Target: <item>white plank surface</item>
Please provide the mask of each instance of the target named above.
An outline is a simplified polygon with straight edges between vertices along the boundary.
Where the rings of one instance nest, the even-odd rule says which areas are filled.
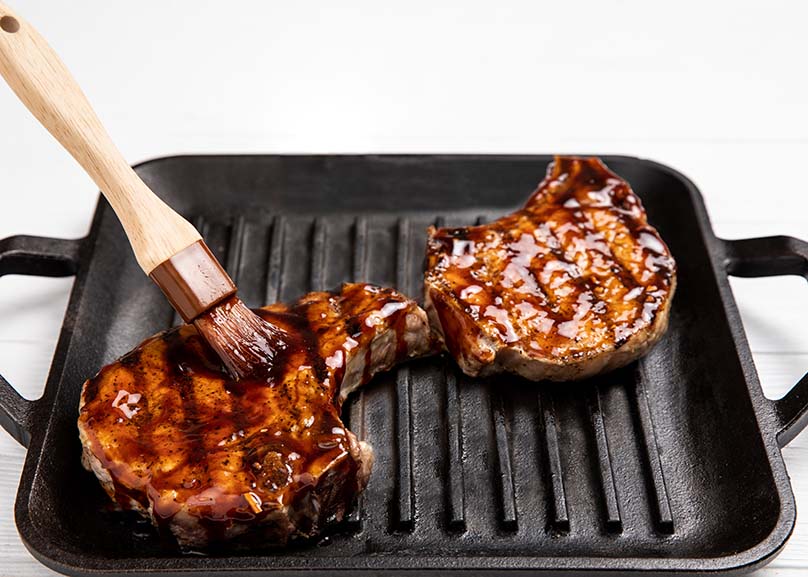
[[[727,239],[781,233],[808,238],[808,181],[803,177],[808,157],[808,82],[804,73],[806,5],[786,2],[721,4],[686,1],[670,5],[638,1],[553,3],[375,2],[310,3],[157,1],[131,2],[15,0],[14,7],[35,24],[67,62],[130,161],[183,152],[569,152],[620,153],[653,158],[682,170],[702,189],[716,232]],[[96,189],[5,88],[0,85],[0,237],[21,233],[73,238],[85,234],[96,198]],[[779,397],[808,370],[808,296],[804,280],[732,280],[765,391]],[[0,371],[28,397],[36,397],[46,376],[71,281],[6,277],[0,283]],[[25,450],[0,433],[0,576],[52,575],[28,555],[13,526],[13,502]],[[756,577],[795,577],[808,572],[808,437],[805,433],[784,450],[800,510],[796,530],[781,556]]]

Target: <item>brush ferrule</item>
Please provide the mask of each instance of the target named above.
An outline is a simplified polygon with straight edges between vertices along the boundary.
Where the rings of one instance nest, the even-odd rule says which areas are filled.
[[[227,298],[235,294],[237,290],[235,285],[226,272],[213,255],[204,242],[200,240],[190,245],[156,267],[149,275],[160,288],[185,322],[189,322]]]

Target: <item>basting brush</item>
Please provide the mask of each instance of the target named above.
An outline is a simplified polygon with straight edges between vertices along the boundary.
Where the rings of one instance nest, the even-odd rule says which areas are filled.
[[[0,73],[27,108],[79,163],[96,183],[122,223],[140,267],[160,288],[185,322],[193,323],[236,379],[270,366],[277,349],[282,346],[281,331],[251,312],[238,297],[236,286],[205,244],[197,230],[153,193],[128,164],[113,143],[81,90],[60,59],[33,27],[0,2]]]

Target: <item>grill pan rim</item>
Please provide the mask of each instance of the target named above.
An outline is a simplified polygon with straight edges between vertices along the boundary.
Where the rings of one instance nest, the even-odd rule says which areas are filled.
[[[188,571],[307,571],[349,570],[358,572],[385,569],[396,571],[419,570],[548,570],[593,573],[597,572],[634,571],[649,575],[655,572],[708,573],[744,573],[764,564],[780,551],[793,530],[796,514],[794,498],[776,436],[771,404],[763,394],[727,277],[723,241],[715,237],[700,191],[689,179],[674,169],[654,161],[625,155],[599,155],[605,162],[624,161],[666,173],[681,183],[688,192],[698,220],[698,229],[710,254],[710,261],[745,378],[780,503],[779,515],[771,532],[756,545],[728,556],[696,558],[527,557],[523,556],[399,557],[372,556],[354,557],[282,558],[269,556],[207,557],[180,556],[163,558],[141,557],[114,562],[61,549],[40,533],[29,515],[28,500],[51,434],[55,434],[50,424],[56,412],[54,400],[59,398],[63,380],[64,362],[69,354],[75,322],[82,307],[87,264],[92,257],[103,217],[110,209],[103,198],[99,199],[88,235],[82,239],[80,262],[51,368],[43,394],[32,406],[30,439],[16,499],[15,518],[23,542],[35,558],[53,569],[72,575],[89,575],[101,572],[116,575],[184,573]],[[137,171],[167,162],[231,158],[337,158],[437,160],[534,160],[538,163],[552,160],[552,155],[394,154],[302,155],[298,154],[234,155],[178,155],[158,157],[135,165]]]

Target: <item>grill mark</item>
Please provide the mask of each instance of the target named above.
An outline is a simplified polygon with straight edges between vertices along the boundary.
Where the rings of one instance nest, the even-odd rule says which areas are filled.
[[[152,385],[154,381],[148,378],[143,369],[139,364],[142,358],[142,349],[137,349],[126,356],[130,357],[126,364],[129,364],[129,370],[136,390],[142,394],[141,399],[144,404],[144,410],[148,412],[151,418],[151,411],[155,408],[149,405],[150,394],[154,388]],[[146,427],[142,435],[139,435],[139,440],[140,448],[148,455],[150,466],[154,463],[157,458],[156,449],[153,435],[155,426]],[[163,386],[163,382],[161,384],[157,386]]]
[[[620,269],[616,271],[612,270],[612,272],[620,281],[623,286],[627,291],[640,286],[629,269],[623,263],[614,252],[611,245],[603,232],[595,226],[594,221],[590,219],[585,209],[581,211],[583,218],[580,222],[587,229],[595,232],[603,236],[605,244],[609,252],[608,256]]]
[[[150,389],[150,380],[145,377],[143,370],[136,365],[142,357],[142,352],[139,348],[129,353],[123,360],[122,364],[131,378],[133,387],[127,387],[130,393],[137,392],[141,394],[141,400],[140,408],[144,411],[151,411],[151,407],[147,405]],[[153,427],[148,427],[144,434],[139,436],[134,442],[139,450],[143,455],[143,460],[149,468],[156,462],[157,456],[153,439]],[[105,433],[115,435],[115,412],[110,412],[108,417],[105,413],[103,417],[106,422]],[[116,435],[111,439],[117,447],[116,451],[128,452],[130,448],[121,445]],[[116,374],[109,384],[115,393],[121,389]],[[97,392],[102,381],[101,375],[100,375],[89,381],[95,384]],[[117,491],[119,487],[124,487],[124,495],[130,492],[127,488],[113,479]],[[132,441],[124,438],[125,445],[129,445]],[[138,501],[142,503],[142,497]],[[88,398],[87,404],[91,403]]]
[[[492,271],[486,267],[489,273],[486,278],[490,286],[486,286],[484,290],[489,294],[491,303],[490,305],[504,310],[512,327],[519,327],[523,324],[520,319],[516,317],[512,307],[499,305],[495,303],[496,298],[502,298],[503,288],[501,284],[501,278],[504,273],[504,269],[500,270]],[[549,305],[551,309],[555,307],[555,301],[548,292],[542,286],[531,270],[532,267],[527,267],[530,275],[534,277],[536,284],[545,300]],[[485,222],[485,215],[477,215],[474,226],[479,227]],[[484,310],[482,318],[489,325],[498,325],[502,324],[491,318],[484,316]],[[462,310],[467,310],[468,305],[461,300],[458,295],[453,293],[459,305]],[[498,231],[502,240],[512,241],[507,237],[507,231],[503,232],[500,228]],[[548,316],[552,316],[555,322],[554,310],[547,310]],[[472,236],[468,228],[465,228],[465,238]],[[477,243],[477,240],[472,239],[472,242]],[[501,334],[499,330],[495,331]]]
[[[151,421],[151,412],[155,407],[150,405],[149,401],[152,397],[152,391],[156,388],[171,386],[170,379],[165,377],[154,386],[155,380],[150,378],[140,364],[144,352],[139,348],[130,353],[126,362],[127,368],[132,378],[133,387],[141,396],[140,406],[142,410],[147,412]],[[138,427],[139,434],[135,442],[143,455],[143,460],[150,469],[159,458],[154,441],[154,423],[147,427]],[[114,390],[119,389],[117,376],[111,383]],[[179,329],[173,329],[163,334],[163,341],[169,333],[176,333]],[[118,451],[128,449],[118,446]],[[142,495],[139,501],[143,501],[146,495]],[[131,467],[131,463],[127,463]]]
[[[567,171],[568,177],[563,184],[563,193],[555,195],[551,198],[541,203],[529,203],[526,207],[535,209],[544,206],[556,206],[562,210],[564,202],[573,196],[585,190],[602,190],[606,184],[602,172],[611,177],[617,177],[603,167],[599,167],[599,171],[595,172],[590,164],[577,159],[557,159],[553,164],[553,171],[550,178],[555,182],[562,173],[562,163],[567,161],[570,167]],[[633,275],[625,263],[620,260],[612,249],[612,243],[606,241],[612,261],[618,266],[619,271],[613,271],[628,290],[643,285]],[[644,219],[639,223],[612,200],[610,209],[604,208],[628,229],[633,241],[637,227],[645,225]],[[598,210],[582,204],[580,210],[593,229],[607,238],[603,230],[598,228],[588,214],[588,210]],[[642,206],[636,195],[622,179],[619,186],[623,193],[618,200],[622,200],[629,195],[635,198],[638,206]],[[576,222],[582,222],[575,214],[576,210],[569,210]],[[586,183],[586,174],[598,184]],[[619,191],[615,190],[612,196],[617,196]],[[550,185],[539,189],[546,191]]]
[[[648,285],[636,277],[625,260],[620,257],[615,249],[619,242],[608,240],[608,229],[599,227],[591,213],[595,211],[604,211],[625,227],[625,235],[630,243],[632,251],[638,248],[643,257],[643,262],[637,263],[638,268],[648,271],[644,263],[647,251],[641,246],[638,247],[638,235],[648,226],[645,218],[635,218],[625,210],[613,204],[611,208],[581,207],[579,211],[571,211],[575,221],[587,230],[597,232],[604,238],[604,242],[609,252],[608,256],[612,264],[610,270],[628,292],[636,288],[646,289]],[[652,282],[658,285],[667,293],[670,287],[670,273],[667,269],[658,272],[650,271],[652,275]],[[642,300],[636,300],[632,305],[633,319],[629,321],[621,321],[620,325],[631,326],[640,318],[644,304]],[[634,197],[637,205],[641,207],[641,202],[626,183],[622,183],[619,187],[623,189],[623,199],[630,195]],[[632,335],[625,335],[620,338],[613,338],[617,349],[630,339]],[[653,312],[648,325],[652,325],[655,321],[661,307],[657,306]],[[616,325],[610,315],[606,320],[612,333]],[[658,233],[653,229],[646,232],[658,238]],[[609,301],[603,301],[605,305],[609,308]],[[579,218],[575,212],[579,212],[583,219]],[[659,298],[654,298],[654,302],[659,303]]]
[[[533,278],[546,303],[546,306],[539,306],[540,310],[546,312],[548,317],[554,321],[554,327],[560,322],[568,320],[564,315],[560,313],[558,300],[555,295],[546,284],[541,281],[538,275],[534,274],[535,268],[533,264],[537,259],[545,263],[546,257],[536,257],[532,259],[530,264],[527,268],[529,273]],[[501,286],[501,279],[504,269],[493,271],[489,269],[489,273],[486,279],[491,284],[484,289],[490,295],[492,304],[497,297],[501,297],[504,287]],[[517,230],[517,226],[497,226],[495,229],[504,243],[508,244],[514,240],[508,237],[507,230]],[[520,319],[515,318],[511,306],[504,309],[512,325],[516,322],[517,326],[522,324]],[[449,291],[459,303],[461,308],[465,310],[466,306],[454,291]],[[495,320],[485,317],[480,318],[486,324],[496,325]],[[443,217],[438,217],[436,225],[443,224]],[[552,252],[551,246],[545,247]],[[564,260],[562,257],[557,260]],[[501,332],[497,329],[497,333]]]
[[[295,338],[300,340],[292,347],[301,347],[305,354],[306,360],[312,368],[318,381],[323,382],[327,380],[329,375],[327,367],[323,358],[320,354],[320,346],[319,339],[312,325],[309,313],[309,310],[314,303],[297,303],[290,308],[291,315],[289,315],[287,322],[292,325],[295,332]]]
[[[559,301],[554,294],[545,283],[542,282],[539,277],[533,271],[533,263],[536,257],[530,261],[531,263],[529,272],[534,279],[537,287],[544,298],[548,306],[546,307],[541,307],[554,322],[554,324],[568,319],[560,312],[560,308]],[[541,257],[541,259],[543,263],[545,258]]]
[[[558,323],[574,319],[574,310],[571,316],[561,313],[561,302],[571,302],[571,308],[575,308],[580,295],[586,292],[592,295],[594,301],[602,301],[596,293],[592,285],[582,273],[581,277],[574,278],[570,277],[574,289],[571,295],[563,296],[560,301],[547,283],[541,282],[540,273],[544,266],[552,260],[546,257],[536,256],[531,262],[528,268],[538,287],[544,295],[549,306],[549,310],[542,308],[554,322],[553,329],[557,331]],[[577,263],[566,256],[568,243],[563,243],[550,224],[545,221],[549,234],[561,248],[556,248],[550,243],[543,243],[543,248],[547,249],[553,257],[553,259],[578,268]],[[508,310],[509,318],[513,321],[521,322]],[[611,320],[603,323],[611,330]],[[542,264],[539,268],[534,265],[537,261]],[[551,206],[558,211],[561,207]],[[499,286],[499,282],[495,282],[494,286]],[[533,218],[529,217],[532,223]],[[597,303],[593,302],[593,307]],[[567,215],[566,211],[562,214]],[[602,317],[598,316],[602,321]]]
[[[538,307],[548,314],[546,315],[554,321],[554,327],[559,322],[567,320],[564,316],[558,312],[559,306],[556,297],[534,272],[533,262],[539,257],[534,257],[527,268],[529,273],[536,282],[536,286],[547,303],[547,307]],[[502,292],[501,280],[490,274],[487,277],[492,286],[485,288],[493,297],[501,297]],[[506,307],[505,310],[512,325],[515,326],[521,326],[522,322],[519,318],[514,316],[513,307]],[[476,226],[483,224],[485,217],[481,215],[476,218]],[[503,240],[512,240],[507,238],[507,233],[500,228],[500,234]],[[461,307],[465,308],[466,304],[459,300]],[[498,276],[502,276],[504,269],[499,272]],[[489,319],[488,322],[493,324],[493,320]],[[548,245],[546,248],[551,249]]]
[[[673,274],[671,269],[667,268],[657,271],[650,270],[645,267],[646,249],[640,246],[640,251],[643,256],[643,263],[639,266],[644,270],[648,270],[652,276],[650,283],[644,283],[635,277],[626,264],[612,251],[614,260],[625,272],[626,276],[634,281],[634,287],[642,288],[645,299],[651,297],[656,305],[646,326],[653,326],[657,319],[658,315],[663,308],[664,299],[670,297],[671,281]],[[635,317],[634,322],[642,318],[643,309],[648,300],[635,300]],[[655,284],[662,293],[655,296],[645,291],[650,284]],[[637,231],[629,228],[630,232],[629,237],[634,247],[638,244]],[[656,230],[643,223],[642,228],[651,228],[644,231],[652,235],[657,239],[662,242]],[[599,231],[593,219],[593,226]],[[626,220],[620,219],[624,225]]]
[[[178,387],[183,415],[182,428],[184,433],[189,430],[188,423],[195,429],[199,426],[199,417],[193,392],[193,384],[189,376],[182,371],[180,367],[181,360],[180,355],[184,347],[178,330],[168,332],[165,336],[167,347],[165,353],[167,364],[167,374],[171,377],[160,386],[174,386]],[[186,463],[193,466],[200,462],[206,453],[202,435],[194,434],[186,437],[189,441],[185,458]]]
[[[636,280],[631,272],[616,255],[612,248],[612,244],[606,238],[605,234],[592,221],[591,225],[593,229],[603,235],[605,243],[609,250],[610,261],[616,265],[619,270],[615,272],[611,266],[609,269],[621,279],[621,283],[626,289],[630,290],[636,287],[646,288]],[[609,330],[609,336],[613,342],[616,349],[622,347],[632,336],[624,336],[619,339],[614,336],[615,323],[610,315],[605,317],[601,316],[601,319]],[[592,284],[584,278],[591,293],[596,300],[603,302],[608,309],[610,302],[607,300],[601,299],[593,289]],[[635,304],[634,309],[635,317],[626,324],[630,325],[637,320],[638,307]],[[562,244],[560,240],[552,229],[551,234]],[[571,211],[576,223],[581,221],[574,215],[574,211]],[[582,216],[587,214],[583,209],[581,211]],[[630,235],[632,242],[636,241],[634,237]],[[624,279],[628,280],[630,284],[628,287]],[[611,215],[613,211],[609,211]],[[653,313],[656,315],[657,311]]]
[[[565,245],[548,223],[548,230],[551,236],[557,241],[561,248],[556,248],[550,245],[546,245],[547,249],[555,256],[557,260],[578,268],[577,263],[567,258],[566,254]],[[573,293],[574,298],[562,297],[566,299],[570,299],[573,303],[577,303],[578,297],[585,291],[592,293],[591,286],[586,280],[584,276],[574,278],[570,277],[570,279],[579,291]],[[572,319],[561,314],[557,320],[567,321]],[[536,278],[537,282],[541,282],[537,276]]]
[[[554,295],[546,290],[538,277],[534,276],[532,270],[529,272],[533,275],[541,294],[547,301],[551,308],[555,308],[557,305]],[[491,282],[492,286],[486,289],[489,293],[495,296],[501,296],[501,291],[499,290],[500,280],[494,277],[497,272],[500,277],[503,271],[495,271],[495,274],[489,274],[487,280]],[[509,244],[515,241],[507,236],[507,231],[518,228],[515,226],[499,226],[495,229],[504,243]],[[449,233],[452,229],[440,228],[436,237],[443,233],[453,237],[456,236]],[[471,238],[470,229],[464,229],[465,234],[462,238]],[[480,226],[480,222],[484,217],[477,217],[478,224],[474,226]],[[480,241],[475,239],[471,239],[472,242],[476,243]],[[527,267],[529,270],[533,268],[531,262],[531,266]],[[546,311],[553,314],[556,311]]]
[[[582,211],[587,221],[593,230],[603,235],[605,242],[609,249],[609,255],[614,263],[619,267],[619,271],[613,271],[618,277],[623,285],[629,290],[635,288],[644,286],[634,275],[628,266],[618,256],[613,249],[612,244],[618,244],[615,242],[610,242],[605,230],[598,227],[594,220],[589,214],[588,210],[600,210],[588,208]],[[633,243],[637,242],[633,235],[629,235]],[[623,219],[617,219],[619,220],[624,223]],[[615,212],[610,210],[610,214]]]
[[[607,299],[601,298],[597,291],[595,286],[586,275],[587,270],[582,270],[584,282],[596,302],[592,305],[594,310],[596,303],[603,303],[605,310],[604,314],[595,313],[606,326],[610,334],[613,334],[614,324],[610,313],[611,309],[611,302]],[[578,228],[582,230],[586,229],[584,222],[582,211],[572,210],[570,213],[574,222]],[[592,258],[589,254],[589,249],[584,248],[591,265]],[[608,243],[605,244],[608,248]],[[609,246],[610,253],[612,252]]]

